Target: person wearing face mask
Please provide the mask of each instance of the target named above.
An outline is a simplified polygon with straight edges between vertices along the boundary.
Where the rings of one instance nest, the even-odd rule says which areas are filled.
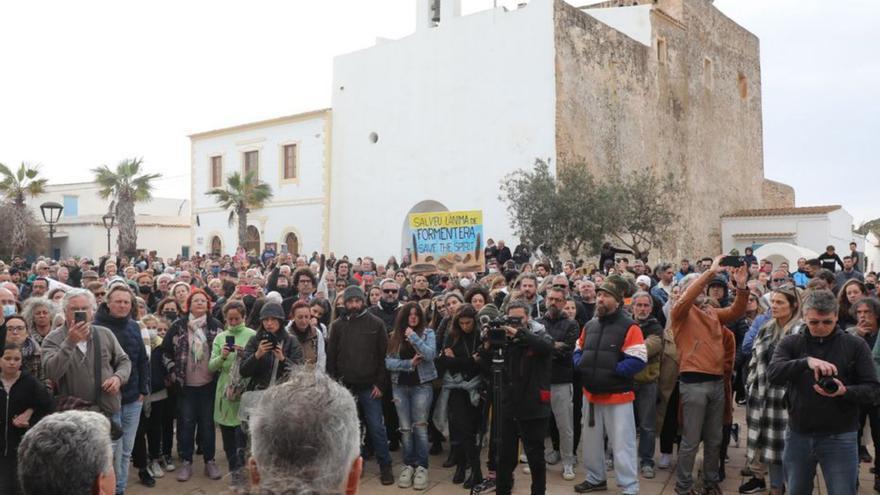
[[[156,315],[146,315],[139,322],[148,335],[148,352],[151,357],[150,362],[150,393],[144,402],[144,411],[139,423],[132,454],[132,465],[139,470],[139,477],[143,479],[150,477],[155,479],[163,477],[165,472],[161,450],[163,438],[164,420],[169,406],[168,391],[165,386],[166,372],[158,348],[162,341],[158,331],[160,320]]]
[[[18,311],[16,300],[13,294],[8,289],[4,288],[0,288],[0,305],[2,305],[3,317],[7,317],[17,313]]]
[[[246,447],[246,440],[239,417],[240,395],[236,394],[230,396],[227,389],[230,379],[230,373],[239,353],[242,352],[256,332],[244,325],[245,305],[239,301],[230,301],[223,308],[226,329],[214,339],[209,369],[215,372],[219,372],[214,405],[214,420],[220,427],[225,452],[231,477],[231,487],[238,493],[245,489],[244,462],[244,451]]]

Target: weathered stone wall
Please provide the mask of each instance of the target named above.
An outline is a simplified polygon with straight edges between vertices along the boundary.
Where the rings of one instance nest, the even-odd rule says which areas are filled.
[[[789,185],[768,179],[764,179],[763,184],[763,208],[791,208],[795,207],[795,190]]]
[[[655,8],[652,12],[652,47],[637,42],[559,0],[555,1],[557,165],[584,164],[597,174],[614,169],[625,172],[649,167],[661,173],[672,171],[683,183],[681,194],[675,200],[682,216],[676,237],[651,257],[674,258],[721,252],[720,217],[725,212],[764,205],[759,45],[756,37],[720,13],[708,0],[687,0],[663,3],[681,5],[681,21]],[[665,43],[666,61],[659,59],[658,39]]]

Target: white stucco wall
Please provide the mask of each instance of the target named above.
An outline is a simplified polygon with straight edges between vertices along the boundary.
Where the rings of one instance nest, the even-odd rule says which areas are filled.
[[[732,237],[738,233],[780,233],[795,232],[794,238],[772,238],[762,237],[757,241],[762,244],[772,242],[789,242],[820,253],[825,251],[827,245],[832,244],[836,246],[838,252],[848,251],[848,244],[855,239],[852,232],[852,216],[842,208],[826,214],[816,215],[799,215],[729,218],[722,218],[722,243],[724,253],[735,247],[742,252],[745,246],[751,245],[751,239]]]
[[[615,29],[646,46],[652,46],[652,29],[650,17],[653,6],[649,4],[642,5],[623,7],[584,9],[582,11],[600,21]]]
[[[403,222],[411,207],[424,200],[436,200],[451,210],[483,209],[486,237],[505,238],[514,246],[506,206],[498,200],[500,179],[509,171],[532,167],[535,158],[555,157],[555,86],[553,4],[551,0],[534,0],[525,7],[508,13],[498,8],[444,21],[439,27],[422,30],[406,38],[342,56],[334,59],[333,94],[333,134],[330,247],[338,254],[371,255],[381,258],[400,253]],[[443,170],[454,167],[467,173],[447,174]],[[374,144],[370,139],[371,132],[379,138]]]
[[[222,155],[224,179],[235,172],[243,172],[245,151],[260,150],[259,179],[270,186],[274,194],[273,199],[262,209],[254,210],[249,214],[248,223],[260,230],[261,246],[267,242],[283,243],[288,232],[294,232],[299,240],[301,252],[321,251],[323,247],[325,208],[325,143],[330,115],[329,110],[276,119],[191,136],[192,152],[192,187],[193,205],[192,252],[209,252],[211,239],[216,235],[220,237],[224,254],[233,254],[237,247],[237,225],[228,226],[228,212],[218,207],[214,197],[205,193],[211,189],[210,158]],[[298,178],[294,181],[283,181],[283,146],[292,143],[298,144]]]
[[[872,271],[876,272],[880,271],[880,236],[870,231],[866,236],[864,251],[867,262],[867,271]]]
[[[28,201],[29,206],[40,223],[44,223],[39,205],[50,200],[65,205],[65,195],[76,204],[76,212],[65,209],[57,226],[53,247],[59,250],[62,257],[79,256],[97,257],[107,253],[106,233],[101,216],[106,215],[111,199],[100,199],[98,185],[93,182],[49,184],[46,193]],[[159,256],[170,257],[180,254],[182,247],[188,245],[190,240],[190,203],[188,199],[155,197],[150,202],[136,203],[135,208],[139,249],[156,250]],[[118,231],[115,225],[111,232],[111,251],[116,252]]]

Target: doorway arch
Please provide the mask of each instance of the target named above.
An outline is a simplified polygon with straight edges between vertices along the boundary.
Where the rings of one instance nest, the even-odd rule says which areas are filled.
[[[222,241],[219,236],[216,235],[212,237],[210,247],[210,254],[213,256],[222,256]]]
[[[260,235],[259,231],[254,225],[250,225],[246,227],[245,243],[244,248],[248,254],[255,253],[258,257],[261,252],[261,248]]]
[[[288,232],[285,236],[283,242],[286,247],[288,253],[294,256],[294,257],[299,255],[299,240],[297,236],[294,232]]]
[[[412,207],[403,218],[401,245],[401,261],[407,252],[412,250],[412,232],[409,226],[409,214],[416,213],[439,212],[450,211],[445,205],[435,200],[423,200]]]

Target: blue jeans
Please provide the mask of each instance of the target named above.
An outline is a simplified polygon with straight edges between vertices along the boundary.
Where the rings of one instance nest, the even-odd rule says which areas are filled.
[[[131,455],[134,445],[143,403],[139,401],[134,402],[122,405],[120,411],[113,414],[113,420],[121,425],[123,433],[122,437],[113,443],[114,467],[116,474],[116,494],[124,493],[127,484]]]
[[[783,457],[784,471],[787,481],[787,489],[790,495],[810,495],[813,491],[813,480],[816,475],[816,463],[821,466],[828,495],[848,495],[856,493],[859,467],[858,446],[858,431],[829,435],[814,436],[797,433],[788,429],[786,433]]]
[[[428,415],[433,395],[433,389],[430,383],[413,386],[393,384],[393,402],[397,411],[401,441],[403,448],[404,465],[428,468],[428,438],[427,429]]]
[[[654,466],[654,458],[656,431],[655,433],[658,385],[656,383],[638,384],[634,386],[635,396],[634,408],[639,421],[638,430],[639,434],[638,455],[640,462],[640,466]]]
[[[214,398],[216,383],[212,382],[202,386],[196,387],[183,386],[178,399],[178,452],[182,460],[192,462],[194,451],[196,428],[198,428],[199,441],[205,461],[213,461],[215,456],[215,429],[213,420]]]
[[[359,391],[351,390],[363,413],[367,431],[378,462],[380,466],[387,465],[391,465],[391,458],[388,446],[388,439],[383,419],[382,402],[381,398],[376,399],[371,397],[372,387]]]

